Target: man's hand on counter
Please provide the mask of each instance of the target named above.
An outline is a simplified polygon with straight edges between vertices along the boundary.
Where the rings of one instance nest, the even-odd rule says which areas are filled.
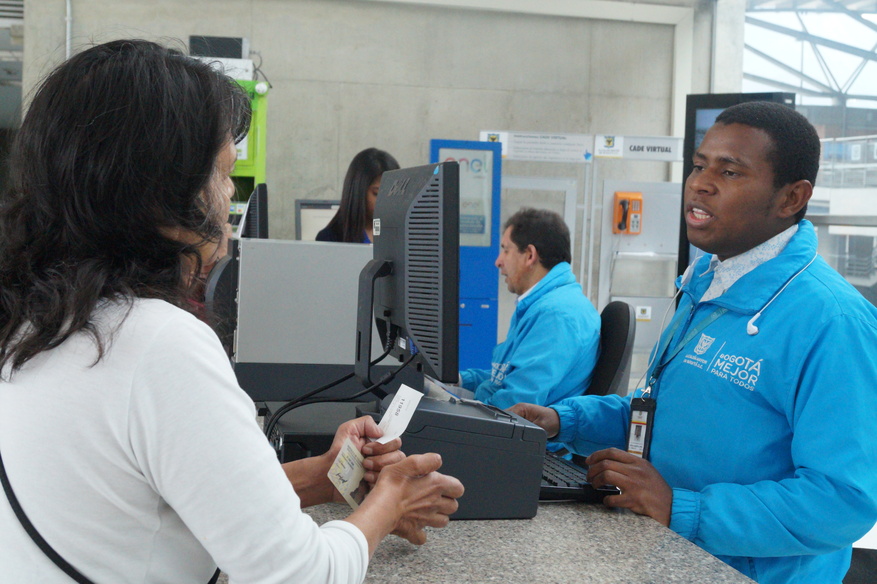
[[[589,482],[598,488],[612,484],[621,490],[621,494],[606,497],[603,503],[609,506],[627,508],[639,514],[650,516],[665,526],[669,526],[671,516],[673,491],[651,463],[637,456],[615,448],[595,452],[587,458]]]

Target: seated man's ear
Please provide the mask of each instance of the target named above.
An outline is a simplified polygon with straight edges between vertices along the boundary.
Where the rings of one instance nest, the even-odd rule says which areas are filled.
[[[813,193],[813,186],[808,180],[800,180],[785,186],[781,191],[783,198],[780,203],[778,210],[779,217],[784,218],[794,217],[809,201]]]
[[[532,265],[539,264],[540,260],[538,251],[533,244],[529,244],[527,247],[525,252],[527,256],[526,261],[527,265]]]

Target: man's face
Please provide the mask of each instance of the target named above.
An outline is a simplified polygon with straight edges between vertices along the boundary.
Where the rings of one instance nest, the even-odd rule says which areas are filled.
[[[747,251],[777,234],[790,225],[788,214],[780,216],[780,208],[785,198],[783,194],[791,185],[774,188],[774,170],[768,159],[773,143],[763,130],[740,124],[716,124],[708,131],[694,156],[694,167],[685,184],[684,213],[688,238],[693,245],[724,260]]]
[[[500,251],[495,263],[496,267],[500,269],[500,273],[505,276],[507,285],[509,291],[518,295],[523,294],[526,290],[527,259],[530,257],[527,251],[521,252],[511,238],[511,233],[512,227],[508,227],[505,231],[502,236],[500,244]]]

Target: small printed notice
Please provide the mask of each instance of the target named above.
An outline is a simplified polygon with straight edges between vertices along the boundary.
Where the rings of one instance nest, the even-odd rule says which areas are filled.
[[[402,435],[406,430],[423,394],[406,385],[402,384],[392,400],[390,405],[378,425],[384,432],[383,436],[375,441],[384,444]]]
[[[502,144],[502,157],[512,160],[555,162],[590,163],[593,157],[592,152],[594,145],[594,135],[540,133],[536,132],[514,132],[480,131],[480,141],[495,142],[499,140]]]
[[[595,135],[595,156],[607,158],[623,158],[623,153],[624,137],[613,135]]]
[[[340,451],[332,465],[328,474],[329,479],[343,497],[353,509],[357,509],[365,497],[368,491],[368,485],[363,478],[365,471],[363,465],[364,458],[348,437],[343,444]]]

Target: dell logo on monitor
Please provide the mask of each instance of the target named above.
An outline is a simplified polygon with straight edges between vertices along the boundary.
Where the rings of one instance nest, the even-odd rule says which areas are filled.
[[[406,178],[404,179],[395,181],[390,189],[387,194],[387,198],[391,197],[396,196],[404,192],[411,178]]]

